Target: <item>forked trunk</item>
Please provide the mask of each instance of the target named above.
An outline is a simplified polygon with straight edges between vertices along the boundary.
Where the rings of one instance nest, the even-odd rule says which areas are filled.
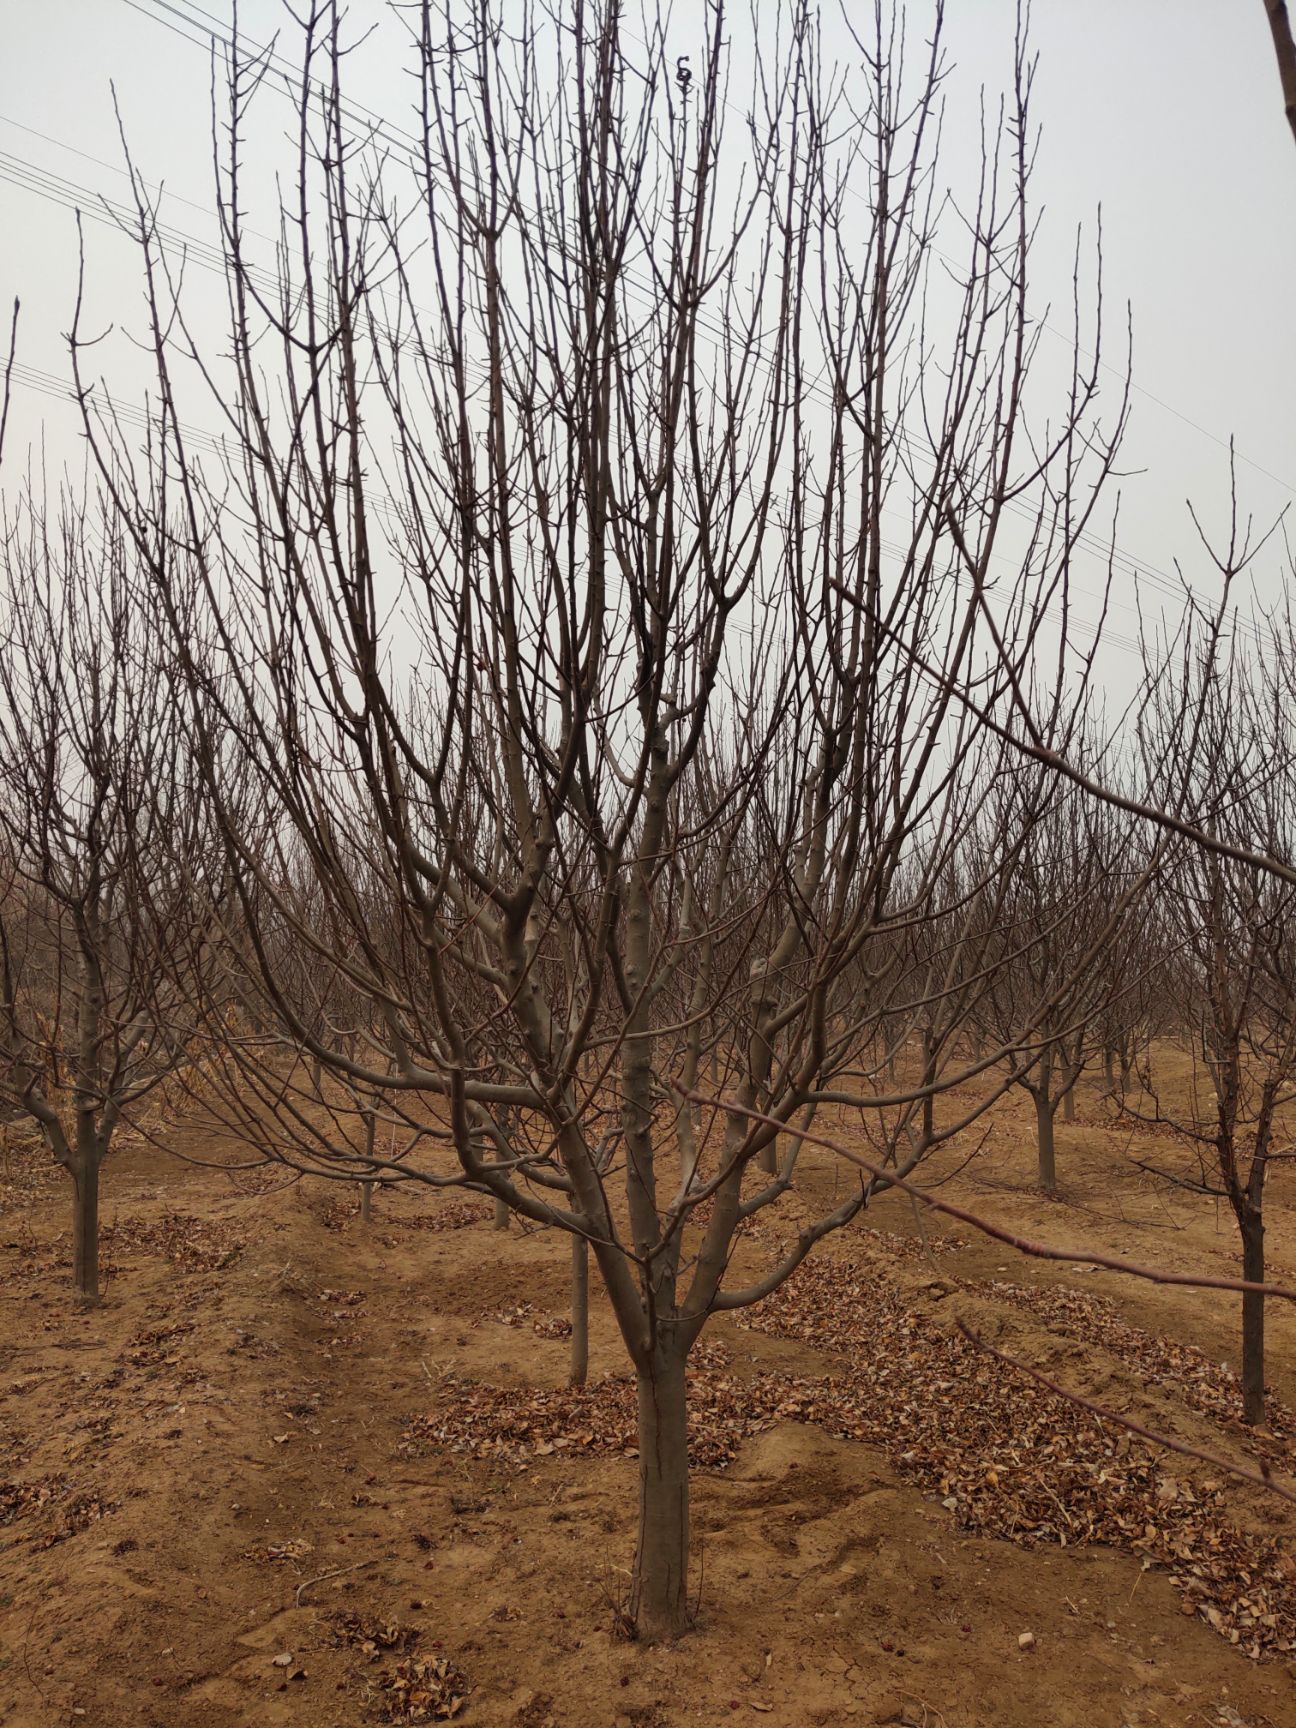
[[[572,1387],[582,1387],[586,1384],[588,1371],[589,1263],[588,1240],[583,1236],[574,1234],[571,1239],[572,1246],[571,1287],[571,1340],[569,1382]]]
[[[1265,1381],[1264,1296],[1260,1292],[1246,1291],[1242,1297],[1242,1341],[1241,1374],[1244,1423],[1263,1426],[1265,1419]],[[1265,1274],[1264,1225],[1260,1216],[1242,1221],[1243,1257],[1243,1278],[1249,1282],[1263,1283]]]
[[[631,1616],[643,1637],[650,1639],[671,1637],[687,1630],[687,1568],[689,1544],[689,1500],[687,1408],[684,1353],[659,1350],[649,1368],[640,1370],[638,1382],[638,1424],[640,1492],[639,1531],[630,1606]]]
[[[97,1159],[90,1158],[79,1162],[73,1173],[74,1194],[73,1217],[73,1276],[75,1293],[80,1300],[88,1305],[97,1303],[100,1299],[99,1266],[99,1167]]]

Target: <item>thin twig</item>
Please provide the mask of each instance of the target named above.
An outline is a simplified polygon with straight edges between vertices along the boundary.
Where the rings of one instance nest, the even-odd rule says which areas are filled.
[[[297,1587],[295,1595],[296,1606],[301,1607],[303,1593],[314,1585],[351,1573],[375,1563],[378,1557],[371,1557],[350,1565],[323,1573],[305,1581]]]

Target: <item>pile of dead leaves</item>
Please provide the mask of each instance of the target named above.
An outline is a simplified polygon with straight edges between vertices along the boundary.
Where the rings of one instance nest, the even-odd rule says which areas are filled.
[[[0,1482],[0,1527],[31,1517],[37,1527],[27,1536],[31,1547],[40,1551],[55,1546],[119,1509],[119,1503],[89,1492],[75,1490],[65,1476],[54,1476],[27,1482],[10,1481]]]
[[[1146,1386],[1170,1388],[1201,1413],[1225,1425],[1242,1426],[1242,1396],[1239,1378],[1230,1367],[1213,1361],[1201,1349],[1148,1333],[1126,1321],[1114,1301],[1062,1287],[1031,1288],[997,1281],[983,1287],[962,1279],[951,1279],[950,1285],[974,1293],[990,1293],[996,1300],[1018,1308],[1058,1334],[1118,1356],[1124,1368],[1140,1377]],[[1267,1400],[1267,1425],[1273,1436],[1282,1441],[1296,1436],[1296,1421],[1277,1399]],[[1271,1447],[1266,1436],[1250,1432],[1246,1440],[1253,1449],[1280,1461],[1285,1455],[1283,1446]]]
[[[35,1195],[53,1188],[66,1178],[62,1168],[56,1164],[48,1147],[36,1127],[20,1120],[0,1123],[0,1217],[8,1210],[28,1206]]]
[[[942,1502],[962,1526],[1029,1546],[1104,1542],[1167,1570],[1185,1604],[1251,1657],[1296,1651],[1296,1563],[1280,1535],[1255,1536],[1230,1518],[1224,1484],[1187,1465],[1172,1474],[1156,1449],[1014,1372],[908,1296],[887,1266],[853,1256],[811,1261],[743,1322],[753,1328],[807,1344],[841,1359],[840,1372],[814,1378],[766,1372],[744,1380],[722,1372],[728,1357],[699,1346],[690,1376],[690,1461],[697,1467],[724,1468],[744,1439],[783,1420],[801,1421],[884,1450],[903,1475]],[[520,1468],[553,1456],[637,1455],[636,1394],[629,1377],[609,1376],[582,1390],[496,1387],[448,1376],[439,1383],[438,1405],[406,1428],[406,1449],[433,1443]],[[1105,1333],[1114,1318],[1101,1300],[1054,1291],[1021,1291],[1019,1304],[1063,1333],[1061,1374],[1083,1390],[1094,1343],[1115,1351],[1132,1376],[1177,1393],[1184,1378],[1191,1403],[1205,1414],[1229,1415],[1235,1390],[1231,1375],[1199,1354],[1128,1328]]]
[[[164,1258],[180,1271],[190,1273],[224,1270],[238,1259],[247,1243],[246,1233],[227,1221],[177,1212],[165,1212],[156,1219],[112,1224],[101,1231],[101,1251],[131,1252]]]
[[[492,1216],[491,1207],[479,1203],[460,1201],[439,1205],[433,1212],[395,1213],[382,1219],[384,1226],[431,1232],[455,1231],[489,1221]]]
[[[382,1675],[375,1688],[380,1720],[391,1723],[414,1724],[449,1720],[459,1715],[466,1701],[469,1690],[464,1674],[443,1655],[408,1656],[397,1662],[392,1670]]]
[[[607,1376],[582,1388],[527,1388],[494,1386],[448,1375],[439,1380],[437,1409],[414,1418],[405,1429],[402,1445],[405,1452],[418,1453],[430,1443],[518,1467],[556,1454],[637,1457],[637,1395],[633,1382],[626,1376]],[[779,1418],[777,1389],[706,1373],[690,1374],[690,1461],[695,1467],[722,1468],[732,1461],[742,1441]],[[782,1376],[768,1377],[782,1385]],[[746,1396],[754,1385],[756,1397]]]
[[[340,1611],[330,1616],[327,1626],[327,1642],[335,1648],[355,1648],[370,1662],[378,1662],[388,1651],[408,1651],[417,1640],[418,1634],[415,1628],[396,1622],[368,1617],[353,1611]]]
[[[883,1447],[901,1470],[942,1501],[965,1525],[1024,1544],[1100,1542],[1137,1553],[1165,1568],[1193,1610],[1250,1655],[1296,1651],[1296,1564],[1279,1536],[1255,1537],[1228,1518],[1222,1481],[1193,1481],[1188,1463],[1170,1475],[1155,1449],[989,1357],[961,1333],[913,1304],[886,1267],[854,1256],[809,1262],[743,1323],[847,1358],[842,1375],[805,1384],[802,1417],[835,1433]],[[1057,1290],[1033,1291],[1007,1286],[1017,1305],[1057,1327],[1067,1377],[1082,1391],[1094,1346],[1115,1355],[1122,1371],[1232,1425],[1238,1410],[1235,1378],[1201,1353],[1129,1328],[1102,1299]],[[1290,1448],[1248,1437],[1246,1443],[1292,1467]],[[954,1279],[946,1282],[981,1297],[1002,1292]],[[1290,1432],[1291,1416],[1274,1405],[1274,1421]]]
[[[537,1336],[544,1338],[560,1339],[569,1338],[573,1330],[571,1320],[559,1316],[551,1316],[536,1320],[533,1324],[533,1330]]]

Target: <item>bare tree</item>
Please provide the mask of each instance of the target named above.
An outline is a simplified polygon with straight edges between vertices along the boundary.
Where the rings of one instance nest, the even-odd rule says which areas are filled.
[[[1017,1084],[1031,1096],[1035,1111],[1039,1186],[1050,1197],[1057,1192],[1055,1125],[1059,1110],[1071,1120],[1075,1088],[1087,1064],[1101,1054],[1113,996],[1130,985],[1136,972],[1113,988],[1112,956],[1125,951],[1145,912],[1132,886],[1150,880],[1156,857],[1140,846],[1128,820],[1121,822],[1046,769],[1028,768],[1000,784],[987,812],[986,851],[993,855],[1005,834],[1022,834],[1009,890],[988,903],[981,915],[988,964],[974,1012],[985,1034],[1000,1045],[1011,1045],[1015,1027],[1032,1026],[1028,1006],[1045,999],[1052,1004],[1010,1059]],[[1102,938],[1098,963],[1083,965],[1080,957],[1093,953],[1099,932]]]
[[[941,19],[915,72],[898,18],[879,11],[848,69],[825,66],[810,7],[762,9],[745,108],[730,104],[729,18],[714,5],[679,30],[650,13],[639,41],[613,5],[577,5],[510,31],[491,0],[416,11],[420,144],[407,166],[350,129],[336,7],[309,15],[297,84],[299,181],[275,297],[246,260],[245,112],[274,73],[233,56],[220,204],[230,278],[232,380],[190,326],[137,182],[164,446],[147,474],[135,473],[73,342],[88,431],[168,630],[240,905],[224,924],[226,962],[258,997],[269,1038],[227,1040],[229,1118],[313,1174],[467,1186],[573,1238],[592,1255],[639,1383],[640,1523],[630,1611],[648,1635],[678,1632],[688,1620],[687,1356],[711,1314],[758,1302],[891,1177],[863,1175],[746,1284],[727,1281],[737,1231],[789,1192],[810,1121],[842,1106],[861,1112],[878,1167],[902,1173],[966,1126],[1013,1078],[995,1068],[1066,995],[1069,978],[1024,1003],[1010,1044],[955,1061],[966,1014],[967,941],[911,942],[926,922],[953,929],[1014,852],[1013,835],[970,884],[952,870],[1004,760],[993,717],[1010,718],[1013,690],[996,664],[1006,634],[1029,660],[1077,536],[1086,531],[1124,419],[1097,423],[1092,378],[1076,369],[1058,419],[1032,437],[1025,409],[1035,338],[1027,301],[1030,66],[1019,43],[1010,117],[963,218],[966,275],[951,294],[930,281]],[[351,1048],[288,987],[271,926],[365,1007]],[[220,465],[190,450],[178,396],[189,361],[202,369],[227,426]],[[888,1022],[926,1027],[923,1078],[887,1085],[877,1063]],[[274,820],[251,844],[230,812],[252,781]],[[382,1094],[389,1144],[364,1145],[354,1099]],[[979,1099],[938,1123],[932,1097],[976,1080]],[[1067,748],[1069,701],[1060,689],[1046,742]],[[321,1065],[321,1093],[301,1077],[300,1051]]]
[[[182,980],[192,960],[195,896],[203,890],[202,807],[196,776],[186,773],[181,715],[168,698],[164,673],[166,650],[135,609],[129,547],[112,516],[65,498],[54,521],[28,496],[5,520],[0,553],[0,840],[7,865],[0,903],[0,1102],[31,1117],[74,1184],[73,1285],[86,1303],[99,1300],[98,1207],[100,1170],[116,1129],[191,1051],[193,991]]]
[[[1186,846],[1164,878],[1162,901],[1179,953],[1194,1074],[1187,1100],[1169,1094],[1145,1075],[1141,1095],[1125,1104],[1127,1112],[1170,1124],[1189,1153],[1188,1163],[1161,1161],[1156,1171],[1182,1186],[1226,1201],[1239,1228],[1243,1280],[1259,1286],[1265,1278],[1264,1200],[1267,1171],[1273,1159],[1288,1157],[1283,1112],[1296,1082],[1296,890],[1264,870],[1208,849]],[[1292,663],[1290,623],[1258,629],[1252,621],[1205,659],[1187,653],[1182,679],[1198,687],[1190,698],[1204,716],[1192,770],[1193,803],[1201,822],[1226,841],[1289,856],[1296,833],[1296,798],[1291,774],[1288,669]],[[1242,1294],[1241,1371],[1244,1421],[1264,1422],[1264,1294],[1254,1288]],[[1144,743],[1159,760],[1173,744],[1173,718],[1180,700],[1171,692],[1145,720]]]

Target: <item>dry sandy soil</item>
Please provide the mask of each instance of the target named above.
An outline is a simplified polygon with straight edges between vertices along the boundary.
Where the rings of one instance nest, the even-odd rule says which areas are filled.
[[[1250,1437],[1235,1419],[1235,1297],[1138,1285],[1105,1272],[1024,1259],[962,1227],[932,1225],[924,1245],[908,1202],[889,1196],[748,1325],[727,1316],[707,1330],[695,1378],[698,1627],[674,1646],[647,1648],[620,1635],[636,1490],[622,1354],[605,1311],[593,1314],[592,1389],[581,1399],[563,1393],[566,1245],[547,1232],[495,1234],[480,1201],[380,1193],[366,1228],[351,1190],[286,1183],[281,1170],[232,1177],[136,1144],[114,1155],[104,1178],[106,1301],[82,1314],[68,1297],[67,1199],[60,1177],[15,1153],[0,1179],[0,1724],[118,1728],[330,1727],[436,1718],[528,1728],[758,1722],[777,1728],[850,1721],[943,1727],[1296,1724],[1296,1507],[1103,1425],[969,1342],[957,1328],[1189,1446],[1296,1476],[1296,1315],[1269,1304],[1273,1432]],[[1130,1137],[1088,1085],[1075,1125],[1059,1125],[1060,1202],[1033,1194],[1027,1117],[1015,1102],[1000,1109],[986,1153],[939,1192],[1022,1234],[1173,1267],[1235,1273],[1235,1237],[1227,1216],[1130,1170]],[[1296,1170],[1274,1178],[1269,1201],[1272,1276],[1296,1283]],[[847,1175],[822,1157],[805,1171],[784,1230]],[[776,1249],[772,1231],[743,1241],[741,1259],[756,1267]]]

